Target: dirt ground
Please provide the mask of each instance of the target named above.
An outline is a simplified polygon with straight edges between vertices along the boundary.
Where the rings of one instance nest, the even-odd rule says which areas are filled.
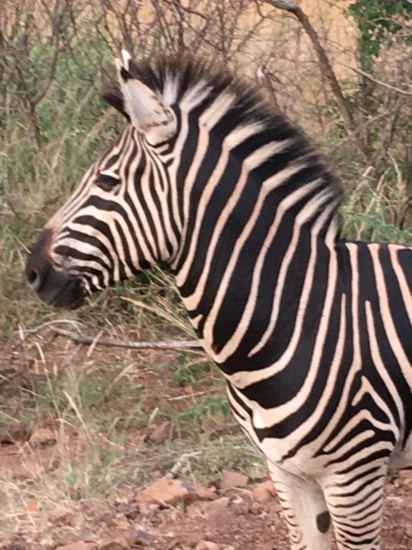
[[[279,505],[275,498],[266,503],[259,503],[254,500],[251,486],[216,491],[214,500],[207,501],[198,499],[191,501],[190,495],[173,504],[157,501],[150,503],[139,503],[134,492],[125,490],[119,493],[117,501],[112,505],[110,510],[100,515],[90,510],[88,505],[84,504],[55,519],[52,528],[56,533],[56,542],[52,544],[42,544],[42,533],[28,535],[24,532],[15,533],[7,542],[0,544],[2,550],[34,550],[42,548],[49,550],[59,548],[66,550],[125,550],[135,548],[142,548],[162,550],[286,550],[288,546],[286,530]],[[412,546],[412,498],[410,494],[412,486],[412,477],[402,477],[389,484],[384,520],[382,549],[387,550],[410,550]],[[79,514],[87,518],[87,528],[69,534]],[[1,449],[0,462],[4,456],[5,449]]]
[[[197,484],[180,472],[174,478],[169,472],[156,471],[149,483],[136,487],[128,479],[99,502],[85,499],[73,500],[70,508],[51,514],[42,529],[36,528],[36,515],[41,512],[36,502],[26,501],[16,508],[14,526],[8,515],[7,530],[1,528],[2,520],[0,516],[0,550],[56,550],[126,550],[136,548],[166,550],[288,550],[288,538],[280,506],[275,496],[268,491],[264,479],[236,478],[236,472],[229,472],[229,483],[223,471],[221,478]],[[22,426],[16,423],[15,433],[5,437],[5,427],[0,428],[0,496],[10,482],[27,487],[40,475],[44,476],[56,470],[58,461],[55,442],[49,441],[36,445]],[[403,471],[388,480],[383,532],[382,550],[412,550],[412,471]],[[23,384],[17,365],[22,369],[23,362],[16,362],[16,351],[11,361],[10,347],[4,344],[0,372],[0,393],[4,403],[11,402],[16,388]],[[152,392],[154,401],[165,387],[165,383],[176,406],[182,408],[187,394],[187,387],[175,387],[171,382],[148,376],[144,390]],[[41,354],[44,368],[54,368],[53,356],[58,358],[61,364],[68,347],[59,340],[58,344],[43,346]],[[146,493],[148,487],[156,487],[159,482],[173,485],[172,496],[160,488],[151,493]],[[168,425],[163,421],[156,424],[154,430],[160,442]],[[34,366],[30,356],[26,348],[24,358],[27,365]],[[74,448],[78,442],[74,437],[69,444]],[[80,362],[83,366],[88,358],[85,353]],[[256,487],[265,487],[263,494]],[[39,439],[47,437],[40,431]]]

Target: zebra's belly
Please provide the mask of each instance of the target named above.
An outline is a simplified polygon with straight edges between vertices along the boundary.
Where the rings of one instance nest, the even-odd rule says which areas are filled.
[[[308,477],[322,478],[325,472],[324,468],[327,459],[324,455],[316,456],[311,447],[307,448],[301,448],[297,453],[290,457],[288,457],[290,450],[295,446],[296,442],[292,436],[280,439],[272,437],[268,437],[261,440],[257,437],[251,418],[238,414],[237,408],[232,407],[232,411],[236,419],[257,449],[263,454],[267,461],[278,466],[292,474],[299,477]]]
[[[291,455],[290,450],[296,446],[296,442],[293,437],[287,437],[283,439],[279,439],[268,437],[262,440],[257,437],[253,424],[249,418],[241,418],[236,414],[234,414],[240,425],[253,443],[262,453],[268,462],[278,466],[283,470],[300,478],[310,478],[320,480],[325,479],[326,476],[334,473],[334,466],[329,464],[333,456],[319,452],[323,445],[315,446],[311,445],[302,447]],[[390,457],[389,468],[412,468],[412,433],[408,439],[404,449],[395,449]],[[349,460],[347,466],[351,463]],[[367,455],[367,449],[365,455]]]
[[[259,438],[256,428],[259,423],[259,414],[251,408],[247,410],[240,407],[238,403],[231,401],[232,410],[236,419],[252,441],[269,462],[296,476],[305,478],[309,477],[320,480],[333,473],[339,462],[339,455],[347,453],[352,444],[356,447],[359,443],[359,439],[345,441],[344,438],[340,446],[339,441],[340,433],[332,440],[332,444],[327,444],[325,432],[313,440],[299,447],[302,436],[297,430],[282,438],[271,437],[269,433],[267,437]],[[412,432],[403,448],[395,447],[390,456],[389,468],[405,468],[412,467]],[[365,440],[365,457],[371,449],[370,433],[367,442]],[[308,432],[315,426],[308,421],[306,427]],[[387,449],[389,455],[392,448],[389,442]],[[384,432],[392,428],[389,423]],[[331,450],[336,448],[336,454]],[[379,436],[375,443],[379,443]],[[355,418],[357,424],[360,420]],[[349,467],[350,460],[346,463]]]

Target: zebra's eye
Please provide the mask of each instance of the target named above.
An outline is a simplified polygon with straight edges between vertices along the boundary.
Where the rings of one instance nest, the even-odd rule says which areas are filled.
[[[119,179],[113,176],[108,174],[100,173],[97,177],[95,183],[97,186],[105,191],[111,191],[113,190],[119,185],[120,181]]]

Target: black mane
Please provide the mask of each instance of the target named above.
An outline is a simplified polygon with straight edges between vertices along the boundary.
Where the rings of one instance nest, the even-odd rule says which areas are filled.
[[[258,87],[244,78],[238,78],[229,70],[213,62],[203,61],[189,55],[181,56],[171,56],[163,55],[151,60],[146,60],[139,63],[131,62],[130,73],[140,80],[161,97],[170,82],[174,82],[175,92],[174,104],[179,104],[185,94],[201,82],[208,91],[201,103],[195,107],[200,113],[215,101],[220,95],[230,93],[236,98],[234,103],[219,122],[220,133],[224,135],[226,122],[227,132],[235,127],[259,122],[263,127],[254,137],[255,149],[270,142],[288,139],[293,140],[285,154],[275,155],[267,160],[258,170],[262,181],[279,170],[279,165],[304,160],[307,164],[307,168],[281,186],[277,192],[281,200],[316,179],[321,179],[321,183],[313,192],[309,193],[301,200],[294,211],[301,209],[303,204],[321,194],[327,194],[327,204],[332,210],[322,230],[324,234],[333,222],[335,229],[335,238],[339,237],[341,225],[340,207],[344,199],[343,188],[338,177],[327,169],[324,158],[315,148],[305,132],[294,124],[278,109],[277,105],[266,98]],[[122,95],[119,87],[115,87],[103,95],[107,102],[127,117],[124,107]],[[319,208],[313,211],[313,215],[307,225],[312,225],[323,212],[323,203]]]

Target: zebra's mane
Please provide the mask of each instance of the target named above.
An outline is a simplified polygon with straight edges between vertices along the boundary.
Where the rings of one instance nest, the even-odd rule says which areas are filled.
[[[191,56],[164,56],[154,59],[132,64],[129,72],[149,87],[168,105],[178,104],[193,91],[193,95],[200,94],[202,99],[195,101],[195,110],[199,115],[220,98],[231,96],[234,100],[219,120],[219,134],[223,137],[237,127],[254,126],[259,130],[247,139],[247,156],[254,150],[274,142],[288,140],[289,145],[286,150],[269,155],[262,164],[254,170],[255,175],[263,182],[282,168],[291,166],[295,163],[304,163],[305,167],[289,178],[275,191],[280,201],[301,190],[301,199],[288,211],[296,216],[308,204],[302,224],[312,228],[318,220],[318,233],[324,237],[330,229],[329,234],[334,239],[339,237],[341,226],[340,208],[344,198],[343,188],[338,177],[327,169],[324,158],[314,147],[304,131],[294,124],[278,108],[275,103],[266,98],[258,87],[245,79],[239,78],[227,69],[212,62],[202,61]],[[106,101],[127,117],[120,88],[116,87],[102,95]],[[317,185],[311,185],[316,179]]]

